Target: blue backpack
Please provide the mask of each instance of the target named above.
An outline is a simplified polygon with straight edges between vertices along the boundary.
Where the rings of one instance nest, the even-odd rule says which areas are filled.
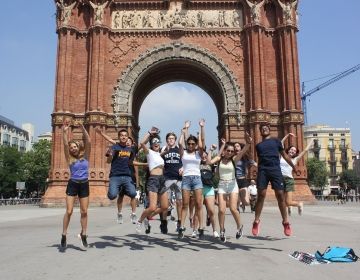
[[[339,262],[354,262],[358,260],[358,255],[357,257],[355,253],[352,248],[338,247],[328,247],[322,255],[318,250],[315,254],[315,256],[318,261],[322,261]]]

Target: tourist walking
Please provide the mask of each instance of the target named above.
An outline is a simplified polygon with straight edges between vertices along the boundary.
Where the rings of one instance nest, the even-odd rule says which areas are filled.
[[[87,214],[89,202],[89,184],[88,180],[89,170],[89,164],[88,160],[90,154],[91,144],[89,135],[82,123],[80,126],[82,130],[84,139],[84,144],[78,141],[73,140],[69,141],[69,134],[70,124],[64,124],[63,129],[63,139],[65,159],[70,169],[70,178],[67,185],[66,192],[66,211],[63,220],[63,230],[61,240],[61,247],[66,249],[67,243],[67,238],[66,240],[67,231],[72,214],[76,197],[78,197],[80,205],[80,216],[81,231],[78,236],[83,247],[88,247],[87,238],[87,228],[88,216]]]

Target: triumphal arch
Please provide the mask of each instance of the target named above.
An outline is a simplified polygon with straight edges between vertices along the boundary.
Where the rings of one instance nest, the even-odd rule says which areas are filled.
[[[137,139],[139,128],[139,112],[144,99],[155,88],[170,81],[185,81],[202,87],[212,99],[218,111],[219,136],[231,140],[243,140],[244,131],[249,131],[257,144],[261,139],[258,127],[265,122],[270,123],[275,136],[282,137],[289,131],[299,136],[290,140],[301,149],[303,145],[302,133],[303,119],[299,89],[299,70],[297,44],[298,21],[296,0],[102,0],[56,0],[58,41],[55,101],[52,117],[53,138],[52,165],[49,177],[49,185],[41,205],[50,206],[63,203],[69,171],[64,158],[61,127],[66,120],[73,124],[71,137],[81,139],[81,131],[78,124],[83,123],[89,132],[92,143],[90,170],[91,203],[95,205],[105,205],[109,203],[106,196],[109,168],[104,155],[107,144],[94,130],[99,126],[115,139],[119,128],[125,128]],[[303,199],[313,199],[306,183],[306,172],[302,161],[297,172],[297,196]]]

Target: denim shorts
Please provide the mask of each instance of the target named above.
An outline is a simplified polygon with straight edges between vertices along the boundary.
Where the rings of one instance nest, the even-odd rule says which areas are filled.
[[[198,189],[202,189],[203,187],[201,176],[194,175],[190,175],[188,176],[184,176],[182,179],[182,190],[193,191]]]
[[[221,194],[225,194],[238,193],[239,191],[237,184],[236,179],[230,180],[222,180],[220,179],[218,187],[218,193]]]
[[[167,191],[166,187],[165,186],[165,179],[163,175],[150,175],[147,181],[147,185],[146,186],[148,191],[156,193],[161,194]]]
[[[116,199],[118,195],[123,193],[130,197],[130,198],[134,198],[136,195],[136,189],[133,181],[131,177],[132,176],[113,176],[109,178],[110,182],[108,192],[108,198],[111,200]]]

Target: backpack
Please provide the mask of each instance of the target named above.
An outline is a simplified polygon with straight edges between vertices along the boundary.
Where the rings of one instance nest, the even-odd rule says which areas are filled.
[[[206,169],[202,169],[200,170],[201,178],[202,182],[204,185],[213,186],[214,182],[213,181],[213,172],[210,170]]]
[[[354,262],[358,260],[358,255],[357,257],[355,253],[352,248],[338,247],[328,247],[322,255],[318,250],[315,254],[316,259],[320,261],[324,260],[332,262]]]

